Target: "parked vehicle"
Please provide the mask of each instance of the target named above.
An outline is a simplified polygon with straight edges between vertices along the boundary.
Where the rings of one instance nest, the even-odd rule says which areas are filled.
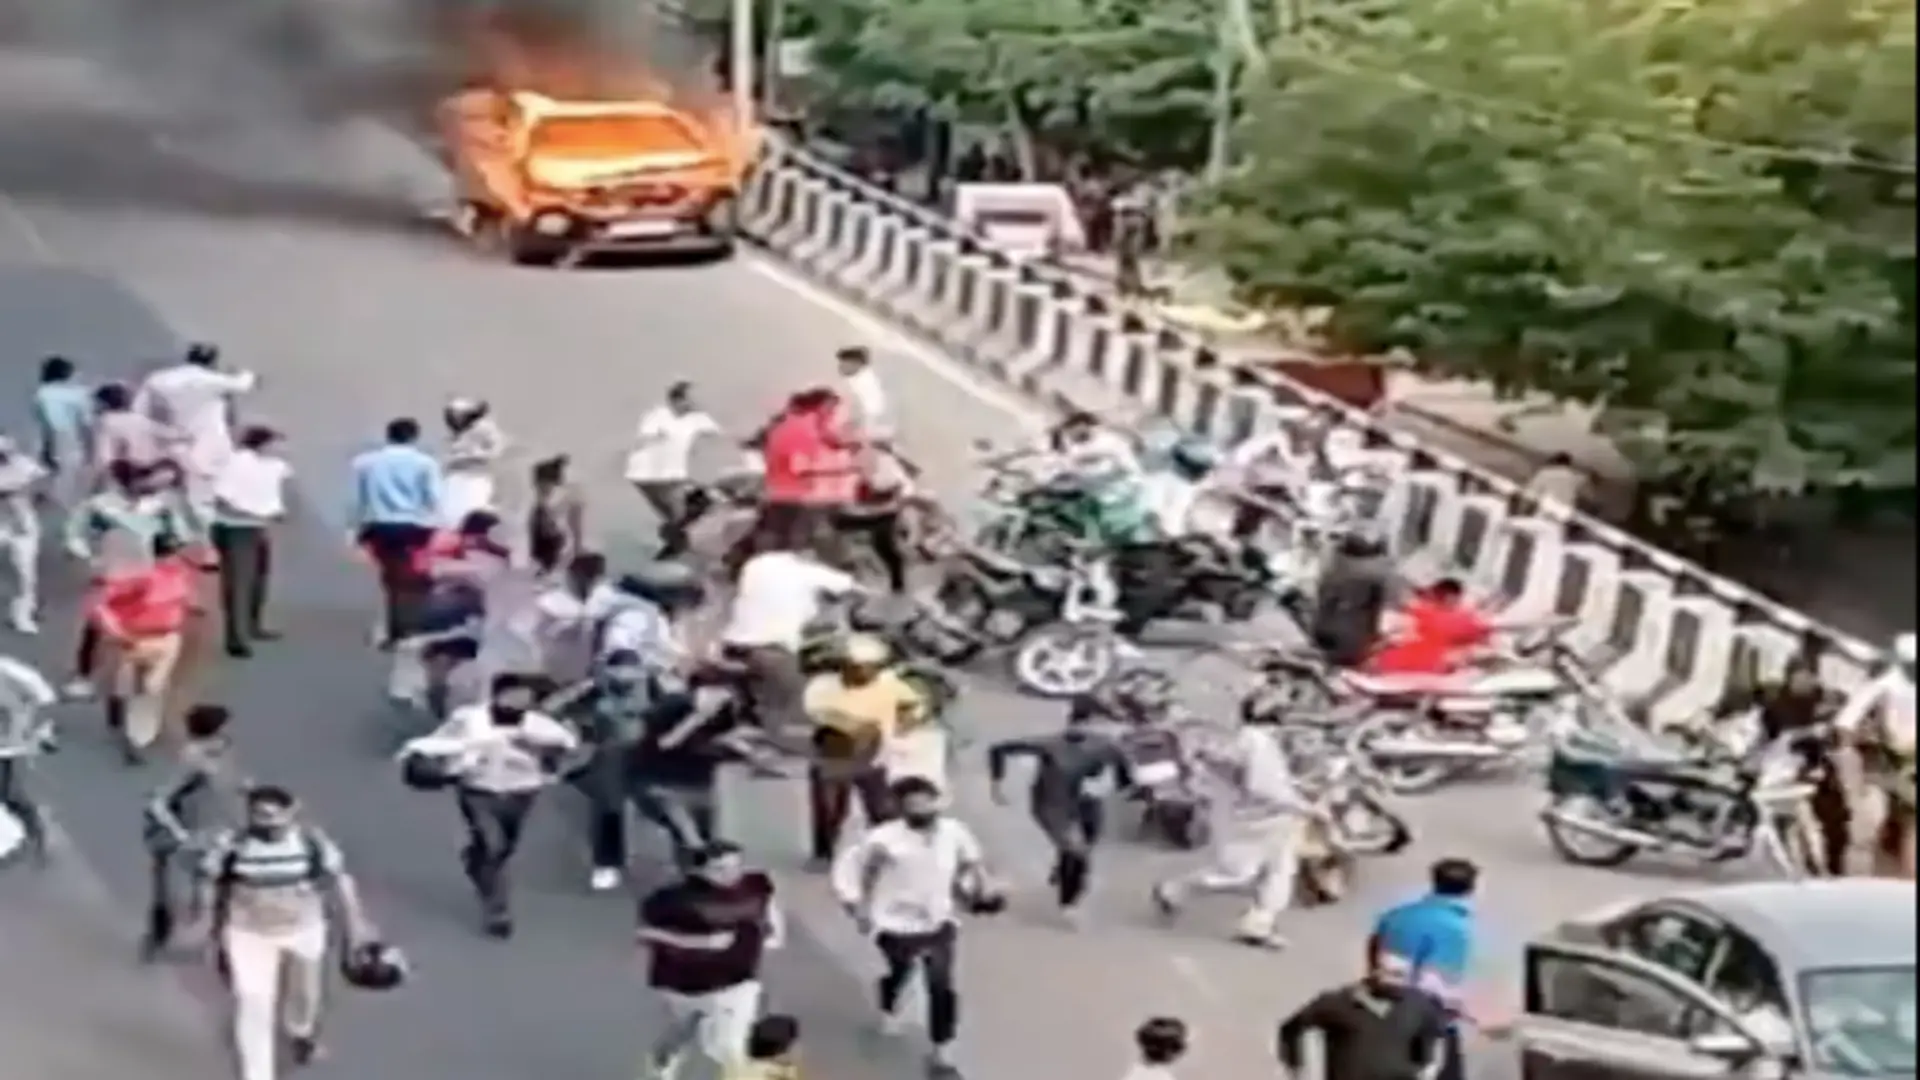
[[[1139,723],[1125,730],[1117,740],[1127,762],[1131,785],[1123,796],[1139,807],[1141,832],[1185,850],[1197,850],[1210,842],[1211,834],[1207,800],[1189,763],[1187,741],[1199,734],[1189,726],[1170,723]]]
[[[1767,882],[1705,888],[1605,909],[1568,922],[1527,946],[1524,967],[1524,1010],[1513,1026],[1522,1080],[1672,1080],[1784,1078],[1851,1080],[1913,1076],[1916,1067],[1915,888],[1911,881],[1851,878],[1803,882]]]
[[[1547,773],[1549,804],[1541,816],[1550,843],[1564,859],[1585,866],[1618,866],[1642,854],[1676,854],[1707,862],[1729,862],[1758,853],[1787,877],[1799,877],[1818,864],[1816,835],[1806,807],[1815,787],[1801,773],[1804,761],[1785,740],[1745,759],[1729,756],[1697,740],[1682,741],[1616,725],[1610,729],[1581,732],[1557,741]]]

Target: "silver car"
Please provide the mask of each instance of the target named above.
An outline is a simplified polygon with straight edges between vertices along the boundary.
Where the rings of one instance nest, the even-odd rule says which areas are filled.
[[[1916,1075],[1916,887],[1910,880],[1835,879],[1744,884],[1700,889],[1602,911],[1564,925],[1526,948],[1524,1013],[1515,1027],[1522,1080],[1694,1080],[1704,1078],[1832,1080]]]

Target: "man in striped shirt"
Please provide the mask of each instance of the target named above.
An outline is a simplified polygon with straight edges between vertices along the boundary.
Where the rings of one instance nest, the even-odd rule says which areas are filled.
[[[341,853],[331,840],[300,820],[295,799],[285,789],[259,785],[246,794],[246,826],[209,850],[203,869],[212,893],[210,938],[234,1000],[233,1031],[241,1080],[275,1080],[279,1027],[287,1034],[290,1060],[298,1066],[318,1057],[317,1036],[329,938],[328,898],[337,903],[349,948],[375,940]],[[287,997],[281,998],[283,971]]]

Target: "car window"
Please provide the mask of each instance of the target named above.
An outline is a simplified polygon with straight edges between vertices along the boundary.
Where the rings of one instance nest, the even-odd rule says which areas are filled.
[[[1625,916],[1610,927],[1606,936],[1612,946],[1691,981],[1702,982],[1722,940],[1724,932],[1718,925],[1683,911],[1668,909],[1648,909]]]
[[[1783,1050],[1792,1048],[1795,1038],[1783,982],[1774,959],[1751,937],[1735,931],[1725,933],[1723,953],[1706,981],[1706,989],[1770,1048]]]
[[[1802,976],[1800,982],[1810,1036],[1809,1057],[1819,1071],[1841,1077],[1911,1076],[1915,1074],[1917,1017],[1915,968],[1910,964],[1872,968],[1815,970]]]
[[[1698,1031],[1706,1015],[1694,998],[1626,965],[1586,956],[1537,949],[1530,957],[1527,984],[1529,1014],[1650,1036],[1686,1039]]]

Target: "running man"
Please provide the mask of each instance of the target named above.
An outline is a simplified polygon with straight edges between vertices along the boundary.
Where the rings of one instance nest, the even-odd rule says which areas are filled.
[[[1005,802],[1004,781],[1008,762],[1021,757],[1033,757],[1035,765],[1029,796],[1029,811],[1056,854],[1050,877],[1061,913],[1069,925],[1078,926],[1092,871],[1092,853],[1102,833],[1105,797],[1111,790],[1127,788],[1127,762],[1117,744],[1094,730],[1095,710],[1077,706],[1069,715],[1066,729],[1055,736],[1001,741],[988,748],[988,769],[995,802]]]
[[[33,761],[56,745],[55,727],[47,709],[59,699],[50,682],[34,667],[10,657],[0,656],[0,805],[13,815],[21,830],[20,840],[38,861],[47,858],[47,839],[44,819],[31,792],[29,773]],[[8,853],[0,849],[0,858]]]

